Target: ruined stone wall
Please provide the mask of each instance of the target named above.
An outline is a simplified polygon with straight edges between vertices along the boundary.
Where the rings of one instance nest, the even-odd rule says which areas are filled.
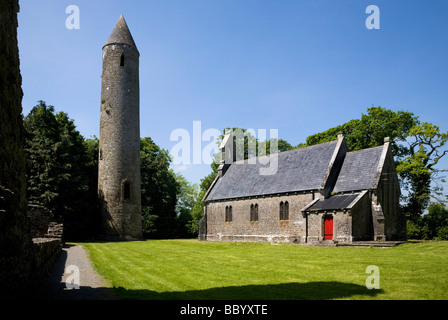
[[[293,242],[298,243],[302,242],[306,234],[306,220],[301,211],[303,208],[313,200],[313,192],[295,194],[252,198],[229,201],[221,201],[211,202],[206,204],[206,224],[207,235],[206,239],[210,241],[239,241],[282,242]],[[279,214],[280,210],[280,202],[289,202],[289,220],[280,220]],[[250,221],[250,208],[252,204],[258,204],[258,221]],[[232,206],[232,222],[226,222],[225,218],[226,206]]]
[[[28,284],[32,269],[33,248],[31,239],[29,222],[27,216],[26,186],[24,146],[24,133],[22,121],[22,97],[21,80],[17,39],[17,29],[18,25],[17,16],[19,9],[18,0],[0,0],[0,133],[0,297],[11,297],[16,292]]]
[[[30,220],[31,230],[31,236],[34,238],[44,238],[47,233],[50,222],[53,221],[53,215],[51,211],[46,208],[42,206],[36,205],[28,205],[28,216]]]

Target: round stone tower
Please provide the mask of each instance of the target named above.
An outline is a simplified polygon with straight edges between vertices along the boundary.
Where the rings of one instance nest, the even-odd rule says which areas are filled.
[[[122,14],[103,49],[103,62],[101,100],[98,191],[100,201],[103,226],[103,236],[110,239],[127,240],[142,239],[140,161],[139,93],[139,52]]]

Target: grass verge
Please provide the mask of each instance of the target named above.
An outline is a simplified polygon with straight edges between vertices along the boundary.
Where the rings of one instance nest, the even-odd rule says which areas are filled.
[[[407,243],[393,248],[313,247],[288,244],[202,242],[195,240],[150,240],[139,242],[99,243],[81,243],[88,252],[95,268],[115,289],[117,294],[124,299],[190,299],[225,300],[330,299],[385,299],[389,300],[418,299],[448,299],[448,242]],[[378,266],[380,289],[367,290],[366,285],[367,276],[366,268],[371,265]]]

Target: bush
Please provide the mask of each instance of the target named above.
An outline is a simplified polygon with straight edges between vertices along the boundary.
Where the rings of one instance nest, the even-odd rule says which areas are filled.
[[[446,226],[439,228],[438,233],[437,239],[440,240],[448,240],[448,221]]]
[[[407,230],[408,238],[411,239],[419,240],[422,239],[421,226],[420,221],[407,221]]]

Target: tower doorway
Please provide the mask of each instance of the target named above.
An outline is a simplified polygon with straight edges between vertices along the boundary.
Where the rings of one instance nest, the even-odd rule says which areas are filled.
[[[324,217],[324,240],[332,240],[333,238],[333,216],[331,215],[327,215],[325,216]]]

